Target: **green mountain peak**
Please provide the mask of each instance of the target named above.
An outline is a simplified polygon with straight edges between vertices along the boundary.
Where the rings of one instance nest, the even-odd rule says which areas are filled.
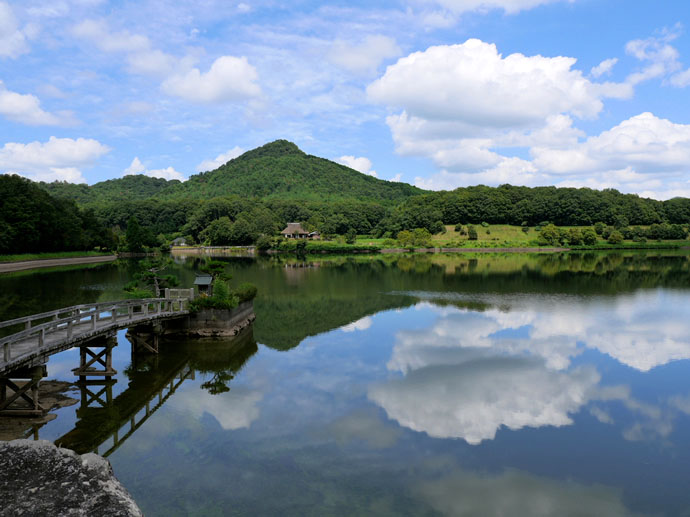
[[[279,157],[293,155],[306,155],[295,143],[283,139],[279,139],[259,147],[246,152],[240,156],[235,160],[250,160],[265,157]]]

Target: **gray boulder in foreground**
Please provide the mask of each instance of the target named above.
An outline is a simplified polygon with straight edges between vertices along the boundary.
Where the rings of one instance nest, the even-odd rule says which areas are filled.
[[[8,442],[0,442],[0,516],[142,516],[141,512],[130,495],[115,477],[108,461],[97,454],[79,455],[70,450],[57,447],[48,441],[16,440]]]

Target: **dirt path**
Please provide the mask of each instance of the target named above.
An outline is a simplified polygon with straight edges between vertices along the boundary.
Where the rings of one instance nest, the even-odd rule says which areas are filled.
[[[37,268],[84,264],[88,264],[114,261],[118,257],[114,255],[111,256],[95,256],[77,257],[54,259],[46,259],[6,263],[0,263],[0,273],[11,272]]]

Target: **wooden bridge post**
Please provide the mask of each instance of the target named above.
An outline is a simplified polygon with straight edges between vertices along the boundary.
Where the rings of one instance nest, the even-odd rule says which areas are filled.
[[[79,367],[72,370],[74,374],[79,376],[79,381],[85,381],[87,376],[102,376],[107,378],[111,377],[118,372],[112,368],[112,350],[117,344],[117,339],[113,336],[109,336],[102,340],[98,340],[98,342],[90,341],[79,346],[80,352],[80,363]],[[101,348],[97,353],[91,349]],[[102,367],[97,370],[96,365]]]
[[[46,365],[41,365],[34,367],[27,367],[16,370],[0,378],[0,415],[5,416],[43,416],[48,410],[40,405],[39,396],[39,388],[40,380],[47,375]],[[19,384],[15,383],[14,380],[22,379],[24,382]],[[16,404],[21,401],[25,404]]]

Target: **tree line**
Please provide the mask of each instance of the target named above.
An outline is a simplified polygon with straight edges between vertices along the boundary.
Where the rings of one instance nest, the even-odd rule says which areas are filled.
[[[393,205],[362,199],[332,201],[250,197],[236,195],[202,198],[101,200],[80,208],[71,200],[53,197],[33,183],[17,176],[0,175],[0,253],[11,253],[89,249],[96,247],[114,248],[125,243],[126,234],[134,219],[136,226],[128,231],[144,247],[163,245],[176,237],[184,237],[193,243],[207,243],[213,245],[245,245],[255,243],[262,236],[274,236],[290,222],[300,222],[309,231],[317,230],[323,235],[370,235],[374,237],[396,237],[400,232],[424,229],[432,235],[444,231],[444,225],[509,224],[527,226],[591,226],[598,223],[621,230],[632,226],[629,234],[638,239],[678,238],[671,235],[680,235],[679,226],[690,224],[690,198],[676,198],[664,201],[643,198],[611,189],[600,191],[585,188],[519,187],[504,185],[497,187],[478,186],[415,195]]]
[[[0,254],[10,254],[82,250],[90,250],[97,247],[113,248],[116,241],[113,233],[92,209],[80,210],[74,201],[55,198],[28,180],[18,176],[5,174],[0,176]]]

